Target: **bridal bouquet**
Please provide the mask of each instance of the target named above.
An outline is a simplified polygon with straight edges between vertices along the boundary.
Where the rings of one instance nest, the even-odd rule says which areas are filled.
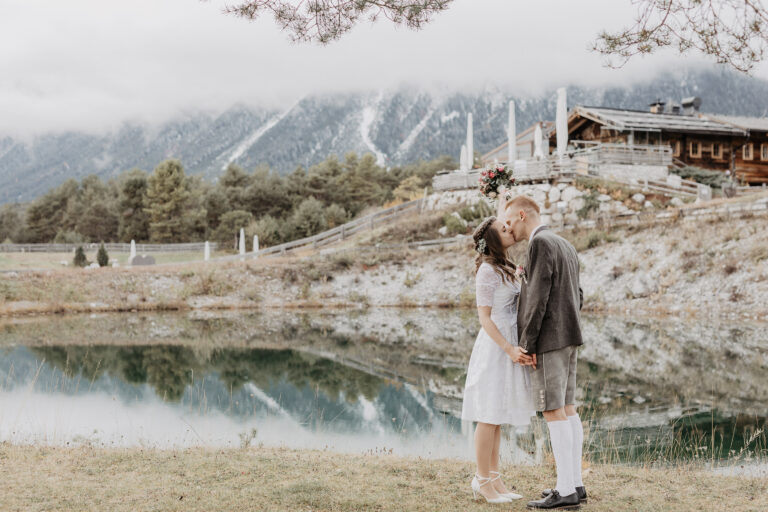
[[[505,165],[498,165],[490,169],[483,170],[479,179],[479,187],[481,194],[491,199],[496,199],[502,190],[506,190],[515,185],[515,179],[512,175],[513,171]]]

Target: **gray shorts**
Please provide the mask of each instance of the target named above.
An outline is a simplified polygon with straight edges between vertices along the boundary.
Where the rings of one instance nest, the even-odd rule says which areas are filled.
[[[537,369],[531,369],[531,385],[533,396],[533,403],[537,411],[549,411],[575,404],[577,353],[577,346],[570,346],[558,350],[537,354]]]

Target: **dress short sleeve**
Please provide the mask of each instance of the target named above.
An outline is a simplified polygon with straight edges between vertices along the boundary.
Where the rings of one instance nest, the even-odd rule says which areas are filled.
[[[476,274],[476,300],[477,306],[486,306],[491,307],[493,306],[495,291],[502,283],[502,277],[497,273],[489,263],[482,263]]]

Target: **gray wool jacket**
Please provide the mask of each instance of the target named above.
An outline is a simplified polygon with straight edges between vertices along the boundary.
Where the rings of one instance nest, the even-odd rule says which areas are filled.
[[[575,247],[543,225],[535,234],[529,245],[527,266],[525,270],[526,280],[522,284],[518,309],[518,333],[519,345],[529,353],[541,354],[571,346],[579,346],[583,344],[580,322],[580,313],[583,303],[583,293],[579,283],[579,262]]]

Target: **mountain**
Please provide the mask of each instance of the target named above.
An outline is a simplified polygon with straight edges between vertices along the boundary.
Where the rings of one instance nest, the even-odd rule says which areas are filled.
[[[27,141],[0,136],[0,203],[31,200],[67,179],[95,174],[107,179],[135,167],[150,171],[165,158],[180,158],[188,173],[213,179],[232,161],[248,169],[264,163],[284,174],[300,166],[308,167],[335,153],[341,157],[348,151],[373,153],[381,165],[392,166],[448,154],[458,157],[461,145],[465,139],[467,113],[472,112],[474,119],[474,147],[479,152],[488,151],[504,141],[508,100],[516,100],[518,132],[541,119],[555,119],[555,88],[536,94],[519,95],[499,87],[489,87],[478,93],[439,93],[413,88],[376,92],[343,93],[306,96],[284,110],[236,106],[219,115],[199,114],[169,121],[159,126],[125,125],[115,132],[96,135],[72,132],[43,134]],[[689,95],[703,98],[702,110],[710,113],[758,116],[768,116],[768,82],[721,69],[672,70],[652,78],[621,86],[568,88],[568,104],[643,109],[656,98],[678,100]]]

